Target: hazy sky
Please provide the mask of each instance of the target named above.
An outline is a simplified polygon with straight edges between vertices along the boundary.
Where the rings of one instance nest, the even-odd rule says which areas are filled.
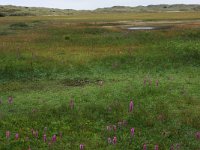
[[[94,9],[104,7],[108,7],[120,5],[123,6],[134,6],[141,5],[160,4],[200,4],[200,0],[0,0],[0,5],[10,5],[27,6],[46,7],[56,8],[69,9]]]

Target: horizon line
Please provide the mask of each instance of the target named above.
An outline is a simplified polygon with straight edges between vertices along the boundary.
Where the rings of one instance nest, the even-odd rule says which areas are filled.
[[[74,10],[79,11],[83,10],[87,11],[91,11],[99,9],[109,8],[116,7],[134,7],[132,8],[137,7],[141,7],[139,6],[143,7],[152,6],[167,5],[199,5],[200,7],[200,4],[195,3],[187,4],[181,3],[183,4],[179,3],[170,4],[162,3],[164,4],[160,3],[162,4],[156,4],[140,5],[133,6],[123,5],[116,5],[105,7],[100,7],[93,9],[81,9],[65,8],[52,7],[44,6],[46,7],[32,6],[17,5],[9,4],[0,4],[0,6],[12,6],[21,7],[36,8],[41,8],[52,9],[67,10]]]

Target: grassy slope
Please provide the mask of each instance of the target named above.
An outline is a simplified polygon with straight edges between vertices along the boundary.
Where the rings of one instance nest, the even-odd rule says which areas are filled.
[[[78,149],[80,143],[84,144],[87,149],[141,149],[143,143],[147,143],[149,149],[153,149],[155,144],[159,144],[160,149],[168,149],[172,144],[181,146],[183,150],[199,149],[200,143],[195,137],[195,133],[200,130],[199,76],[200,52],[199,35],[200,29],[181,28],[162,31],[141,31],[129,32],[118,29],[105,29],[92,22],[104,20],[105,15],[86,15],[67,17],[29,17],[25,18],[13,17],[1,19],[0,34],[0,96],[3,101],[0,107],[0,149],[27,149],[29,145],[34,149],[47,149],[49,145],[42,141],[42,134],[45,127],[47,127],[47,136],[49,141],[53,134],[63,133],[63,138],[49,147],[53,149]],[[107,20],[123,20],[142,19],[153,20],[162,19],[163,13],[158,14],[135,14],[106,16]],[[115,125],[125,119],[128,123],[126,127],[118,128],[116,133],[106,131],[106,125]],[[118,139],[117,146],[107,145],[107,138],[116,135]],[[129,100],[133,98],[135,107],[133,113],[128,113]],[[188,15],[179,15],[179,19],[198,18],[198,15],[186,13]],[[39,139],[32,138],[31,127],[39,131]],[[75,100],[75,109],[70,111],[69,106],[70,97]],[[6,130],[11,130],[12,137],[8,142],[5,137]],[[14,98],[14,103],[9,105],[6,98],[11,94]],[[135,130],[135,138],[130,140],[130,130],[133,126]],[[143,86],[143,82],[145,78],[152,81],[152,85]],[[18,131],[20,135],[20,141],[14,141],[14,135]],[[165,14],[167,19],[177,19],[173,15]],[[159,87],[155,86],[155,80],[159,80]],[[25,142],[27,135],[30,140]],[[25,22],[21,26],[18,22]]]
[[[66,10],[58,9],[49,8],[37,7],[23,7],[19,6],[5,5],[0,5],[0,14],[3,14],[7,16],[32,16],[49,15],[69,15],[77,12],[77,11],[70,9],[64,9]]]

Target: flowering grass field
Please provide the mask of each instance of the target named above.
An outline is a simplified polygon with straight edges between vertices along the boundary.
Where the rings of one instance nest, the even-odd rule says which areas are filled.
[[[171,28],[163,30],[153,30],[129,31],[120,27],[124,22],[119,21],[124,20],[133,21],[138,19],[152,22],[161,21],[163,15],[167,21],[178,19],[178,13],[166,14],[155,14],[132,14],[125,17],[115,14],[113,18],[108,14],[89,15],[52,17],[10,17],[0,18],[0,149],[15,150],[35,150],[39,149],[70,150],[143,150],[200,150],[200,144],[200,52],[200,24],[197,13],[180,14],[181,23],[170,23]],[[104,17],[108,20],[104,23]]]

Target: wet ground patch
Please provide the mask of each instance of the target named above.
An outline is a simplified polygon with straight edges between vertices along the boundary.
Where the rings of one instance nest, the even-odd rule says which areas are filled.
[[[69,79],[65,79],[61,81],[62,84],[66,86],[76,87],[79,86],[85,86],[91,84],[95,84],[102,85],[103,84],[103,80],[99,79],[95,79],[83,78],[77,78],[71,79],[67,78]]]
[[[131,30],[161,30],[173,28],[170,26],[132,26],[134,27],[129,27],[126,29]]]

